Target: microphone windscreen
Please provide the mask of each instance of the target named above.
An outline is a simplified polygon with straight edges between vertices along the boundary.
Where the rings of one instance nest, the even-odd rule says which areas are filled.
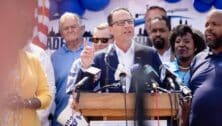
[[[121,73],[125,73],[127,77],[131,77],[131,71],[124,66],[125,65],[119,64],[118,65],[118,66],[116,70],[114,75],[115,79],[116,80],[120,80],[120,77]]]

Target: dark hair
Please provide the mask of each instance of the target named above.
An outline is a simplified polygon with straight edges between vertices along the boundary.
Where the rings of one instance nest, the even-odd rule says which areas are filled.
[[[133,17],[131,13],[128,9],[124,8],[119,8],[112,10],[108,16],[107,18],[107,22],[109,26],[112,26],[113,22],[113,13],[117,11],[123,10],[127,12],[132,16],[130,17]]]
[[[175,53],[175,42],[177,37],[179,36],[183,36],[187,34],[188,33],[190,33],[192,36],[193,42],[194,40],[194,45],[196,49],[194,53],[195,55],[200,52],[204,50],[206,47],[205,39],[204,39],[203,35],[199,35],[202,34],[201,32],[196,30],[192,30],[192,28],[190,26],[186,25],[179,25],[175,27],[171,32],[170,39],[169,37],[172,52]]]
[[[171,28],[171,24],[169,18],[167,16],[163,16],[159,15],[159,16],[154,17],[151,19],[151,23],[153,20],[164,21],[165,21],[167,26],[170,32]]]
[[[146,11],[147,14],[149,11],[157,9],[162,11],[167,14],[166,10],[162,7],[158,6],[150,6],[152,7],[148,7]]]

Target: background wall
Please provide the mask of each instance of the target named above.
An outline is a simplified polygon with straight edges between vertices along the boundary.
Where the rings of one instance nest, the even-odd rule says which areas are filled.
[[[58,19],[60,15],[67,11],[77,13],[82,19],[83,24],[85,24],[86,28],[86,37],[92,31],[95,26],[103,22],[106,22],[106,18],[109,12],[116,8],[121,7],[127,8],[131,11],[134,16],[136,25],[136,30],[135,34],[138,35],[140,31],[139,29],[144,30],[144,14],[149,6],[156,5],[163,7],[167,10],[167,14],[171,17],[172,27],[176,26],[180,23],[186,23],[194,28],[201,30],[199,31],[204,31],[204,24],[207,12],[211,9],[215,8],[222,9],[222,0],[50,0],[50,19],[49,32],[51,37],[48,40],[48,49],[53,50],[57,49],[62,45],[63,41],[59,36],[58,31]],[[53,46],[54,43],[54,48]]]

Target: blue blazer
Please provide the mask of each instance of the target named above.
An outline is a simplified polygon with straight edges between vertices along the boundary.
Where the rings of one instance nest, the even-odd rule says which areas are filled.
[[[94,83],[93,84],[92,81],[85,82],[87,83],[80,89],[84,90],[91,91],[99,84],[100,84],[100,87],[104,87],[105,85],[110,84],[116,83],[114,76],[116,70],[119,63],[115,47],[113,44],[112,47],[110,51],[107,56],[108,66],[105,62],[104,58],[106,54],[106,49],[99,52],[95,54],[94,62],[93,66],[98,68],[101,69],[101,76],[99,80]],[[147,64],[153,67],[156,72],[160,75],[159,68],[162,63],[157,53],[157,51],[150,47],[141,45],[136,43],[135,44],[135,49],[134,64],[139,64],[143,65]],[[109,88],[109,92],[122,92],[122,86],[118,86],[120,87],[115,87]],[[131,86],[129,91],[131,92],[135,92],[135,82],[134,84],[132,80]],[[85,74],[80,70],[79,74],[78,75],[78,80],[79,80],[85,76]],[[160,82],[158,79],[157,82]]]

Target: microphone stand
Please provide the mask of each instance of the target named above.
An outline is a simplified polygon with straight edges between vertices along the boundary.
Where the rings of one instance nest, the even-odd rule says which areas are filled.
[[[122,86],[122,87],[124,94],[124,104],[125,114],[125,118],[126,126],[128,126],[128,120],[127,117],[128,119],[127,114],[127,110],[126,97],[126,92],[127,94],[126,90],[127,92],[126,87],[126,73],[120,73],[120,83]]]
[[[95,92],[99,92],[100,91],[108,88],[117,87],[121,85],[120,83],[114,83],[112,84],[108,84],[96,90],[95,91]]]
[[[109,62],[109,54],[113,46],[114,45],[109,45],[104,57],[104,61],[106,66],[106,73],[105,84],[106,86],[109,82],[109,70],[111,70],[115,71],[115,68],[112,67]],[[109,91],[107,87],[106,89],[106,93],[110,92]]]
[[[105,83],[105,87],[108,83],[109,79],[109,71],[108,58],[106,57],[103,59],[105,60],[106,70],[106,74]],[[106,94],[108,91],[109,93],[108,88],[104,88],[106,89]],[[97,91],[96,90],[96,92],[97,92]]]
[[[75,100],[78,104],[79,103],[80,97],[80,92],[79,88],[76,88],[77,95]]]

